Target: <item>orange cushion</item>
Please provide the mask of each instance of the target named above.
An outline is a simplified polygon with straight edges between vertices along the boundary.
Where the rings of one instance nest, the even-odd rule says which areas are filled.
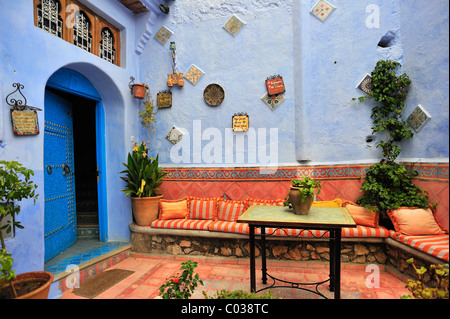
[[[189,207],[187,197],[179,200],[166,200],[160,199],[160,214],[159,219],[163,220],[172,219],[180,219],[189,217]]]
[[[378,228],[379,224],[379,214],[370,210],[370,209],[358,205],[350,201],[344,201],[342,205],[344,207],[346,207],[352,217],[357,225],[359,225],[371,227]]]
[[[217,198],[205,198],[189,197],[190,215],[190,219],[213,220],[217,220]]]
[[[248,206],[256,205],[269,206],[283,206],[284,200],[285,199],[268,200],[256,199],[252,198],[248,198],[247,200],[248,202]]]
[[[340,198],[336,198],[336,199],[328,201],[313,201],[312,206],[315,207],[342,207],[342,201]]]
[[[236,222],[237,218],[244,212],[245,212],[248,207],[248,205],[247,201],[235,201],[219,198],[217,199],[218,205],[218,209],[217,207],[218,215],[218,219],[224,221]]]
[[[393,223],[395,230],[400,233],[411,236],[418,235],[435,235],[446,234],[439,226],[434,217],[433,211],[429,208],[428,209],[418,208],[402,208],[404,207],[398,209],[389,211],[387,213]]]

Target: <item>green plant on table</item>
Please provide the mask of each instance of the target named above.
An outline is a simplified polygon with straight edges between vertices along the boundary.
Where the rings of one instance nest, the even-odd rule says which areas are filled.
[[[181,275],[177,276],[173,276],[168,279],[159,289],[160,293],[159,295],[164,299],[187,299],[191,296],[195,289],[199,284],[203,285],[203,281],[199,279],[199,275],[194,273],[194,270],[197,266],[197,262],[193,262],[190,260],[182,263],[181,269],[182,271]]]
[[[302,177],[304,178],[300,179],[291,180],[291,187],[299,188],[298,189],[302,199],[302,201],[304,201],[309,197],[314,197],[315,193],[316,195],[320,194],[321,190],[321,182],[310,178],[308,177]],[[289,196],[288,194],[285,199],[284,206],[288,206],[290,205]]]
[[[0,162],[0,226],[5,219],[6,221],[0,230],[0,240],[1,244],[0,257],[0,282],[3,279],[8,280],[15,297],[18,297],[13,284],[13,280],[17,277],[12,269],[13,261],[11,255],[6,252],[6,247],[3,232],[4,230],[8,235],[15,228],[23,229],[21,223],[14,218],[19,214],[21,207],[16,203],[25,199],[33,199],[35,204],[38,197],[36,193],[37,185],[34,184],[31,178],[35,173],[31,170],[26,168],[21,164],[15,161],[1,161]]]
[[[448,289],[449,285],[449,264],[430,265],[429,270],[430,276],[434,278],[435,287],[426,287],[423,283],[423,276],[428,270],[423,266],[418,269],[414,264],[414,258],[407,259],[407,263],[412,265],[419,278],[417,281],[413,280],[408,280],[406,287],[413,295],[405,295],[400,298],[405,299],[412,299],[413,297],[417,299],[449,299],[449,293]]]
[[[122,190],[127,196],[136,197],[150,197],[157,196],[158,189],[167,173],[163,171],[161,167],[159,167],[158,155],[154,158],[148,156],[148,148],[145,142],[141,142],[141,144],[135,143],[133,145],[134,147],[132,153],[129,153],[127,163],[122,163],[127,169],[119,173],[126,173],[126,177],[122,177],[120,178],[126,182],[126,187]]]

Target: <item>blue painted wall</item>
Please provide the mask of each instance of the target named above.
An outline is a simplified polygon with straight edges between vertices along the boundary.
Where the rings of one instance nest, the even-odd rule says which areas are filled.
[[[155,21],[153,28],[155,33],[163,25],[175,33],[164,46],[152,38],[143,52],[140,62],[141,78],[150,85],[154,99],[159,90],[166,89],[167,73],[171,73],[171,53],[168,42],[176,41],[178,72],[186,72],[193,63],[206,73],[195,86],[186,81],[184,88],[173,87],[173,108],[158,110],[156,132],[151,135],[153,153],[159,153],[164,164],[177,166],[181,164],[195,166],[257,166],[263,164],[257,156],[256,163],[249,160],[246,144],[243,151],[244,161],[227,162],[225,156],[227,144],[226,136],[243,134],[226,132],[231,126],[231,116],[237,112],[247,112],[250,117],[250,125],[257,135],[260,128],[278,129],[278,165],[295,165],[300,161],[311,164],[355,163],[376,162],[381,156],[381,151],[374,146],[376,142],[366,143],[367,136],[371,135],[370,103],[353,102],[352,98],[364,95],[356,87],[366,74],[371,72],[379,58],[399,61],[404,67],[398,72],[407,72],[413,82],[404,115],[408,116],[419,103],[434,117],[412,140],[405,142],[399,160],[448,161],[448,2],[440,0],[430,1],[329,1],[337,8],[324,23],[309,13],[316,0],[255,1],[245,2],[234,0],[224,2],[211,0],[200,3],[190,0],[173,3],[170,14]],[[260,99],[266,91],[264,83],[266,76],[282,74],[286,87],[285,101],[273,112]],[[210,107],[203,100],[203,91],[209,83],[221,84],[227,97],[219,107]],[[247,23],[234,38],[222,28],[233,13]],[[173,125],[184,130],[186,138],[174,147],[165,137]],[[218,157],[223,161],[215,162],[205,161],[201,153],[208,146],[223,145]],[[378,41],[387,34],[393,36],[390,47],[378,47]],[[198,132],[205,134],[200,145]],[[201,120],[201,128],[193,122]]]
[[[106,128],[104,132],[105,146],[107,193],[108,219],[107,223],[109,240],[129,240],[129,230],[127,226],[131,219],[131,209],[129,199],[120,192],[121,186],[118,172],[124,168],[121,164],[131,147],[130,136],[138,136],[139,132],[137,119],[135,115],[135,100],[131,96],[128,84],[132,75],[138,79],[139,60],[136,56],[136,32],[134,15],[117,1],[82,1],[105,18],[114,17],[111,22],[115,23],[122,31],[122,56],[123,62],[121,67],[116,66],[76,47],[34,26],[33,9],[33,2],[26,0],[0,2],[0,28],[2,32],[0,39],[0,107],[0,159],[18,161],[35,172],[34,180],[38,187],[39,199],[34,207],[29,201],[21,203],[22,209],[19,218],[26,229],[16,231],[16,236],[6,242],[8,251],[12,253],[15,261],[15,268],[17,273],[34,270],[42,270],[44,265],[44,209],[43,146],[44,112],[38,112],[41,134],[30,137],[17,137],[13,135],[10,120],[9,107],[5,102],[6,95],[13,91],[12,83],[19,82],[24,85],[23,92],[29,104],[43,109],[45,89],[48,79],[60,68],[72,69],[84,75],[93,85],[101,97],[104,108]]]

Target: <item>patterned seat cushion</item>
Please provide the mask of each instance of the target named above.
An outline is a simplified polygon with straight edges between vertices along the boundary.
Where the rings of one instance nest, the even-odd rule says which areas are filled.
[[[449,235],[445,234],[441,235],[432,235],[414,236],[410,236],[404,235],[398,232],[390,231],[389,236],[395,240],[401,243],[409,246],[423,252],[443,260],[449,262]]]
[[[240,223],[227,221],[223,221],[217,220],[219,221],[212,222],[209,226],[209,230],[212,231],[225,232],[243,234],[249,234],[249,229],[248,224],[244,223]]]
[[[342,238],[352,238],[357,237],[364,238],[368,237],[373,238],[386,238],[389,236],[389,232],[386,228],[381,226],[377,228],[370,227],[358,225],[356,228],[343,228],[341,234]],[[290,229],[284,229],[266,228],[266,234],[270,234],[274,236],[293,236],[301,238],[328,238],[329,236],[328,232],[323,230],[312,230]],[[260,234],[259,228],[257,233]]]
[[[163,220],[159,219],[152,222],[151,227],[156,228],[178,229],[199,230],[208,230],[209,225],[214,221],[209,220],[205,220],[183,219],[177,219]]]

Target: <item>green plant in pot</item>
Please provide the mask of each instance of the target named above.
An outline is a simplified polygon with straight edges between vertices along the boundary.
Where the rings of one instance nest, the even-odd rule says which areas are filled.
[[[37,185],[34,184],[31,178],[35,173],[31,170],[26,168],[21,164],[15,161],[2,161],[0,163],[0,226],[1,224],[0,235],[1,246],[0,253],[0,299],[8,299],[12,298],[25,299],[44,299],[48,297],[49,289],[54,277],[51,273],[43,271],[28,272],[16,275],[13,269],[13,259],[11,254],[7,253],[4,234],[10,234],[15,228],[19,229],[23,229],[23,227],[16,217],[20,213],[21,207],[16,203],[26,199],[33,199],[35,204],[38,197],[36,193]]]
[[[380,223],[388,227],[392,227],[389,219],[386,214],[387,210],[395,209],[401,207],[415,207],[428,208],[428,194],[410,180],[419,173],[403,165],[395,162],[401,151],[399,144],[404,140],[412,138],[413,134],[410,127],[402,117],[402,113],[411,81],[406,74],[396,75],[396,69],[402,66],[396,61],[379,60],[371,74],[372,80],[372,90],[366,95],[357,99],[362,102],[370,98],[379,103],[373,104],[371,117],[373,121],[372,133],[384,133],[384,138],[377,143],[377,147],[382,149],[383,159],[366,170],[366,176],[361,188],[364,192],[363,196],[358,199],[357,203],[374,211],[380,213]]]
[[[321,185],[320,181],[317,181],[308,177],[304,177],[301,179],[292,180],[290,190],[284,204],[285,206],[292,205],[295,214],[302,215],[307,215],[312,205],[314,199],[314,195],[320,194],[321,189]]]
[[[163,195],[157,195],[158,187],[162,184],[164,176],[167,175],[159,165],[158,156],[154,158],[148,156],[148,148],[144,141],[140,144],[134,143],[134,147],[132,152],[128,154],[128,158],[127,163],[122,163],[127,169],[119,173],[126,173],[126,177],[121,177],[126,183],[125,187],[122,191],[131,198],[134,219],[139,226],[150,226],[151,223],[158,218],[159,202]]]

